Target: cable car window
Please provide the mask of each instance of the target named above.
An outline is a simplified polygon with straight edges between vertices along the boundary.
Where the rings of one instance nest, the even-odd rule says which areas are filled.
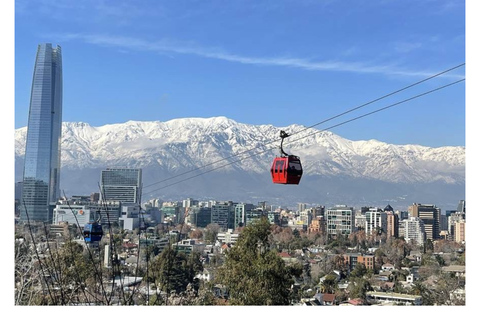
[[[275,167],[275,173],[280,172],[280,174],[283,170],[283,167],[285,162],[284,160],[280,160],[276,162]]]
[[[290,164],[289,164],[291,169],[298,170],[302,170],[301,164],[298,162],[290,162]]]

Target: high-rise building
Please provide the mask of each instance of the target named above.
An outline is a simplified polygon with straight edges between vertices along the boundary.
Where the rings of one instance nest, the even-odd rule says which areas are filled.
[[[426,239],[435,240],[440,238],[440,220],[441,210],[434,205],[425,204],[425,205],[415,203],[408,208],[409,213],[409,217],[418,217],[423,221],[425,229]]]
[[[327,223],[327,235],[335,237],[339,234],[349,236],[354,230],[355,216],[355,212],[353,207],[348,207],[345,205],[339,205],[334,207],[327,210],[325,216]]]
[[[311,222],[308,228],[308,232],[311,233],[317,232],[318,233],[322,235],[325,235],[326,233],[326,225],[325,218],[322,216],[316,216]]]
[[[307,208],[307,204],[305,203],[298,203],[298,207],[297,211],[300,212],[305,211]]]
[[[460,200],[458,205],[457,208],[457,212],[466,213],[466,209],[465,200]]]
[[[142,169],[120,168],[107,168],[106,170],[102,170],[100,184],[100,199],[103,201],[119,201],[123,203],[133,203],[140,204],[142,189]]]
[[[234,203],[230,201],[217,201],[211,208],[211,223],[216,223],[224,230],[230,229],[234,229],[233,224],[234,226],[234,215],[235,211]]]
[[[381,210],[381,209],[376,207],[372,207],[365,213],[366,221],[365,226],[365,230],[366,234],[379,234],[387,232],[387,224],[386,213]]]
[[[399,234],[404,237],[407,242],[415,241],[416,245],[423,245],[425,238],[425,230],[424,223],[422,219],[418,217],[411,217],[400,222]]]
[[[62,118],[62,92],[63,88],[62,71],[62,55],[60,46],[53,48],[51,43],[38,45],[34,69],[30,101],[29,114],[27,132],[21,206],[21,221],[41,221],[51,223],[53,216],[53,209],[60,195],[60,165]]]
[[[387,229],[386,231],[387,235],[387,239],[394,238],[398,238],[399,221],[399,217],[398,216],[390,205],[387,205],[384,209],[385,214],[386,212],[387,224]]]
[[[366,223],[366,217],[365,212],[360,211],[362,210],[357,210],[355,214],[354,222],[356,231],[365,230]]]
[[[195,200],[191,198],[188,198],[182,201],[182,206],[185,208],[189,208],[194,206],[198,206],[199,202],[198,200]]]
[[[455,212],[448,217],[447,228],[449,234],[451,238],[451,240],[454,240],[456,236],[455,234],[456,230],[456,224],[461,221],[465,221],[465,214],[460,212]]]
[[[246,219],[245,224],[247,226],[260,219],[265,216],[268,217],[268,215],[264,213],[265,212],[260,209],[254,209],[246,212],[246,216],[245,219]]]
[[[211,223],[211,210],[213,210],[209,207],[200,207],[196,206],[190,208],[189,216],[189,220],[191,224],[197,227],[205,228],[207,225]]]
[[[460,220],[456,222],[455,221],[454,232],[454,241],[460,243],[464,243],[466,239],[465,236],[465,227],[466,223],[465,220]]]
[[[252,204],[248,203],[240,203],[235,205],[234,209],[235,213],[234,220],[234,228],[245,226],[246,226],[247,220],[247,215],[252,212],[255,208],[256,207]]]
[[[386,212],[387,224],[387,239],[394,238],[398,238],[399,232],[399,220],[398,215],[390,211]]]

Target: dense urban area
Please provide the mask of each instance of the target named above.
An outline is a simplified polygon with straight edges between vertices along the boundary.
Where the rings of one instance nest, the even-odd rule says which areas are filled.
[[[141,204],[102,200],[100,194],[60,199],[53,209],[52,223],[36,222],[21,218],[20,210],[16,210],[15,255],[15,305],[307,305],[311,306],[366,305],[465,305],[465,201],[460,200],[457,209],[444,212],[434,205],[412,204],[407,211],[394,210],[389,204],[386,208],[370,207],[355,208],[343,205],[326,208],[322,206],[310,207],[301,203],[294,209],[275,207],[263,202],[255,204],[226,201],[198,201],[193,199],[165,202],[157,199]],[[94,225],[100,226],[100,232],[91,231]]]

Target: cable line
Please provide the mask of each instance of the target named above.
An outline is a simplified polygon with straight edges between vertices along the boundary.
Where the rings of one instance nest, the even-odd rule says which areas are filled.
[[[337,118],[347,114],[394,95],[418,85],[466,65],[463,63],[445,70],[419,81],[392,92],[348,110],[317,123],[310,126],[304,128],[296,132],[289,134],[291,136],[320,125]],[[144,185],[143,189],[148,188],[153,186],[179,177],[213,165],[255,150],[258,148],[252,148],[246,150],[221,159],[212,162],[199,167],[197,167],[179,174],[156,182],[145,186]],[[279,141],[279,139],[275,139],[264,143],[265,146],[275,142]],[[153,191],[149,191],[152,192],[160,189],[154,189]],[[236,163],[237,161],[231,162]]]
[[[404,103],[435,92],[448,87],[459,83],[465,81],[465,79],[462,79],[448,84],[414,96],[406,99],[387,106],[383,107],[362,115],[356,117],[342,122],[319,131],[301,137],[289,142],[289,144],[296,141],[303,139],[309,136],[315,135],[325,131],[368,116]],[[163,189],[208,173],[225,167],[241,161],[246,159],[266,152],[275,148],[270,148],[260,152],[250,155],[228,163],[223,165],[184,179],[178,181],[159,188],[155,189],[149,192],[154,192]],[[307,129],[303,129],[295,133],[301,132]],[[196,169],[203,168],[200,167]]]

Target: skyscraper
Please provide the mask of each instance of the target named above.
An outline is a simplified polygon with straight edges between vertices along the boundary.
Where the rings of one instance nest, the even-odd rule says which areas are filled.
[[[120,201],[123,203],[133,203],[140,204],[142,188],[142,169],[116,168],[107,168],[106,170],[102,170],[101,175],[101,188],[100,197],[102,201],[109,200]]]
[[[62,71],[62,60],[61,47],[52,48],[51,43],[38,45],[32,83],[26,143],[22,198],[21,205],[21,220],[52,222],[53,207],[60,195],[60,168],[62,117],[62,92],[63,88]]]
[[[408,207],[409,217],[418,217],[423,221],[425,229],[426,239],[435,240],[440,238],[440,220],[441,210],[434,205],[429,204],[425,205],[414,203],[413,205]]]

